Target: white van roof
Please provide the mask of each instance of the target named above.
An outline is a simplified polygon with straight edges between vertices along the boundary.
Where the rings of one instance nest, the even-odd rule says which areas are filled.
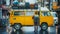
[[[41,11],[48,11],[50,10],[46,7],[41,7]]]

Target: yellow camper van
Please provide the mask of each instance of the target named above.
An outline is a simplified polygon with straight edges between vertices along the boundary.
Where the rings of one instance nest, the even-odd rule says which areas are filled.
[[[13,25],[17,29],[21,28],[21,26],[33,26],[34,25],[33,19],[32,18],[35,12],[35,11],[40,12],[39,16],[40,16],[40,25],[41,25],[42,29],[46,30],[48,28],[48,26],[53,26],[54,22],[53,22],[54,20],[53,20],[53,17],[49,11],[49,10],[46,10],[46,8],[45,9],[41,7],[41,10],[39,11],[38,10],[12,10],[10,11],[10,24]],[[44,10],[43,10],[44,9]],[[45,29],[44,28],[45,28]]]

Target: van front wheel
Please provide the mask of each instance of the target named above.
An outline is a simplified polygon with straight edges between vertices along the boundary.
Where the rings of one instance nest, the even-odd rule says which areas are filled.
[[[41,26],[42,31],[43,30],[47,30],[48,28],[48,27],[47,23],[42,23]]]
[[[22,26],[19,24],[14,24],[14,26],[13,27],[17,30],[21,29]]]

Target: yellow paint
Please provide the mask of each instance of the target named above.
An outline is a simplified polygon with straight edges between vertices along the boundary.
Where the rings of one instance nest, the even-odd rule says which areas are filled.
[[[14,12],[16,11],[11,11],[10,14],[10,24],[13,25],[15,24],[13,23],[19,23],[23,25],[34,25],[34,23],[32,17],[33,16],[25,16],[27,15],[19,16],[14,16]],[[40,12],[40,25],[44,22],[45,22],[49,25],[47,26],[52,26],[54,23],[53,16],[52,15],[48,16],[42,16],[41,10]],[[26,13],[28,11],[23,11]],[[49,12],[49,11],[48,10],[48,12]],[[50,14],[51,14],[51,13],[50,12]]]

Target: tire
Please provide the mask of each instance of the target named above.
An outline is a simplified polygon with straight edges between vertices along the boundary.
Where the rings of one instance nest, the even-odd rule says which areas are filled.
[[[22,25],[18,24],[14,24],[13,28],[17,30],[21,29]]]
[[[42,23],[41,26],[42,31],[43,30],[47,30],[48,28],[48,27],[47,23]]]

